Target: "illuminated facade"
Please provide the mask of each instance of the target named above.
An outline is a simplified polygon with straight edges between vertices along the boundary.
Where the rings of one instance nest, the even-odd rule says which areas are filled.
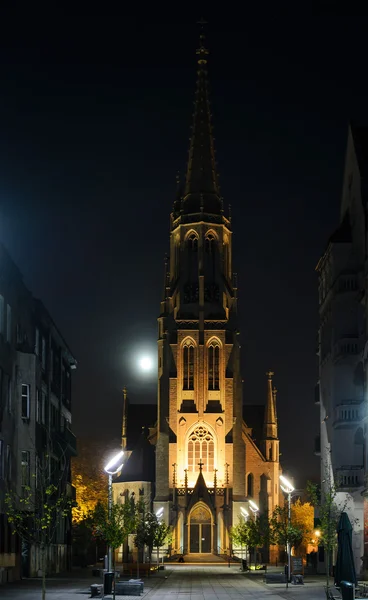
[[[202,34],[198,51],[197,85],[187,172],[183,190],[179,187],[171,216],[170,241],[170,259],[166,264],[165,287],[159,319],[158,360],[158,422],[152,441],[156,441],[156,463],[155,510],[164,508],[164,519],[174,527],[173,553],[208,553],[223,554],[231,549],[230,527],[237,523],[242,509],[248,509],[248,499],[253,499],[264,513],[270,511],[281,501],[278,481],[280,470],[276,407],[276,396],[272,388],[272,373],[268,374],[267,401],[262,438],[254,441],[251,428],[243,420],[242,380],[240,370],[240,349],[237,324],[237,284],[232,268],[232,219],[225,212],[217,177],[207,80],[207,51]]]

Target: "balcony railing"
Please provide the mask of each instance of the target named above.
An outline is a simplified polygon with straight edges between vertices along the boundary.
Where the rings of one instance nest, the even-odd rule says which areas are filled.
[[[358,465],[343,465],[335,470],[336,486],[341,490],[347,490],[357,488],[364,486],[364,470],[362,466]]]

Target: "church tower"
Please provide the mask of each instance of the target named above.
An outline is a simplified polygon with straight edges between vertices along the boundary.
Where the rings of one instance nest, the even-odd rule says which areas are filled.
[[[163,508],[165,521],[174,526],[174,548],[181,553],[220,553],[229,546],[229,528],[238,518],[242,506],[246,507],[246,446],[243,439],[242,388],[237,330],[237,298],[236,281],[232,272],[232,233],[231,218],[225,214],[217,176],[208,87],[207,63],[208,53],[202,32],[197,53],[197,83],[187,171],[183,188],[176,198],[171,216],[170,239],[170,258],[166,265],[164,292],[159,319],[158,356],[158,412],[156,454],[156,483],[155,510]]]

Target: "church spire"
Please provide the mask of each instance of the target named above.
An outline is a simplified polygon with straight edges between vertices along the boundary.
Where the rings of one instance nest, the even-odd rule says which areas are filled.
[[[195,97],[192,131],[190,142],[188,164],[182,206],[182,213],[187,214],[193,214],[202,212],[220,215],[223,211],[222,199],[221,199],[216,168],[213,133],[211,121],[211,117],[208,88],[207,59],[209,53],[205,43],[205,37],[203,29],[204,21],[200,21],[201,30],[197,55],[197,87]]]
[[[276,408],[275,401],[276,397],[276,393],[274,393],[272,382],[272,376],[275,374],[271,371],[266,373],[268,379],[267,400],[265,409],[264,428],[264,439],[278,439],[277,425]]]
[[[128,405],[127,393],[127,389],[124,385],[123,392],[123,407],[122,428],[122,441],[121,445],[123,450],[126,450],[127,446],[127,412],[128,408],[127,403]]]

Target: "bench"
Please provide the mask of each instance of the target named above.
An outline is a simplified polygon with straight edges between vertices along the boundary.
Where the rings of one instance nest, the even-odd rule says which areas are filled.
[[[264,576],[264,579],[265,583],[270,584],[275,583],[286,583],[286,577],[285,573],[272,573],[266,572]]]
[[[157,570],[157,565],[151,565],[147,563],[140,563],[139,566],[139,576],[144,575],[146,575],[151,572],[149,571],[153,571]],[[128,573],[132,576],[136,574],[137,572],[137,563],[126,563],[128,564],[123,564],[123,572]]]
[[[144,582],[137,580],[131,580],[127,581],[120,581],[115,583],[115,595],[124,595],[139,596],[143,593],[144,589]]]
[[[90,589],[91,595],[90,597],[102,596],[103,584],[99,584],[93,583],[95,584],[91,584]]]

